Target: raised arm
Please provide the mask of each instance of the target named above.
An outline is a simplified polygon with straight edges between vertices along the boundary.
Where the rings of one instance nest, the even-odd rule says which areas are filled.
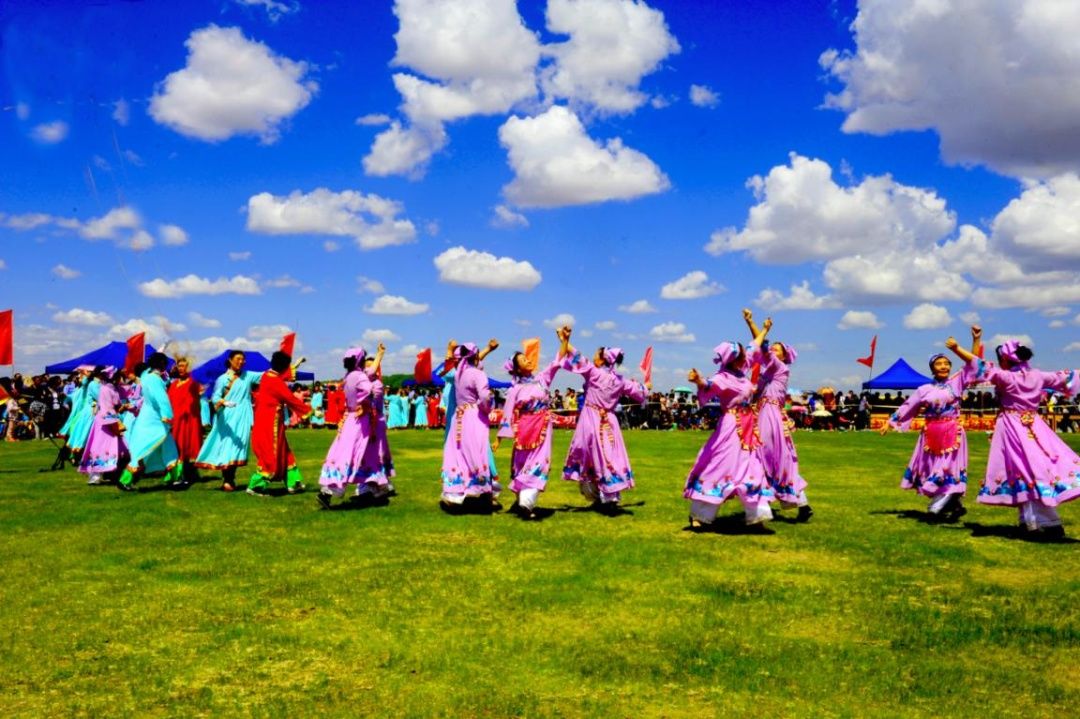
[[[755,337],[759,334],[759,330],[753,318],[752,311],[748,308],[744,308],[742,311],[743,317],[750,331],[751,337]]]
[[[452,338],[448,343],[445,357],[442,368],[436,373],[438,376],[443,377],[452,371],[456,365],[454,354],[457,344]]]
[[[491,339],[483,349],[478,353],[478,361],[482,361],[499,346],[499,342],[495,339]]]
[[[977,357],[981,355],[982,345],[982,327],[974,324],[971,328],[972,343],[971,354]]]
[[[947,348],[959,357],[966,363],[971,362],[977,359],[976,355],[961,347],[954,337],[950,336],[945,343],[946,348]]]
[[[556,356],[557,360],[569,355],[570,351],[570,338],[573,330],[568,326],[564,326],[556,330],[556,334],[560,342],[559,350]]]
[[[385,354],[386,348],[384,344],[381,341],[377,346],[377,352],[374,361],[372,371],[373,374],[378,375]]]

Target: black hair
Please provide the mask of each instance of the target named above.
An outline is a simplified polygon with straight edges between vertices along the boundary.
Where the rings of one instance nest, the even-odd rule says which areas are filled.
[[[524,353],[520,351],[516,351],[512,357],[512,364],[516,373],[521,370],[521,366],[518,360],[519,357],[525,357]]]
[[[1017,358],[1024,362],[1028,361],[1033,358],[1033,353],[1031,349],[1022,345],[1017,348],[1016,353]]]
[[[358,358],[354,356],[348,356],[343,359],[343,366],[346,372],[351,372],[355,370],[357,366],[357,362]]]
[[[149,368],[158,371],[165,371],[168,366],[168,357],[164,354],[160,352],[154,352],[147,360],[147,364]]]
[[[233,358],[237,355],[242,355],[245,353],[240,350],[228,350],[224,361],[225,369],[228,369],[231,362]]]
[[[103,365],[97,365],[93,370],[91,376],[100,379],[106,379],[106,367]]]
[[[617,366],[622,364],[624,357],[624,353],[620,352],[616,357],[611,366]],[[603,346],[599,347],[599,352],[602,358],[606,361],[605,353],[607,348]]]
[[[148,366],[145,362],[140,362],[135,365],[133,369],[133,373],[135,377],[140,377],[146,370]]]
[[[271,357],[271,369],[276,372],[280,373],[285,371],[289,368],[292,359],[290,355],[281,351],[275,351]]]

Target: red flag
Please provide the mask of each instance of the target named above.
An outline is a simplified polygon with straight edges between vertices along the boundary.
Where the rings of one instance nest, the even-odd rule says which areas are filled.
[[[291,333],[284,335],[280,345],[280,351],[284,352],[292,357],[294,353],[295,342],[296,338],[296,333]]]
[[[414,377],[417,384],[423,385],[432,383],[432,349],[426,348],[417,355],[417,360],[414,369]]]
[[[530,367],[534,372],[538,369],[540,357],[540,346],[541,342],[539,338],[524,339],[522,344],[523,352]]]
[[[639,367],[643,374],[645,384],[651,385],[652,379],[653,347],[648,346]]]
[[[13,337],[13,310],[0,311],[0,365],[14,365]]]
[[[876,351],[877,336],[875,335],[872,340],[870,346],[870,352],[869,356],[857,359],[856,361],[872,369],[874,362]]]
[[[132,336],[126,341],[127,347],[127,353],[124,366],[125,371],[129,372],[133,372],[136,365],[145,360],[145,331]]]

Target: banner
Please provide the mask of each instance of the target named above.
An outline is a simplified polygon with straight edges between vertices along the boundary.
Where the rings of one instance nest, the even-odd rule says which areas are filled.
[[[534,372],[538,369],[540,358],[540,348],[541,340],[537,338],[523,340],[522,345],[522,349],[529,366]]]
[[[644,383],[651,386],[652,380],[653,348],[652,345],[646,348],[645,354],[639,366],[644,376]]]
[[[431,348],[426,348],[417,355],[417,360],[414,369],[414,377],[417,384],[422,385],[431,384],[433,379],[432,372],[432,352]]]
[[[0,311],[0,365],[14,365],[13,335],[13,310]]]
[[[875,335],[872,340],[870,346],[870,353],[867,357],[859,358],[855,361],[872,369],[874,362],[876,352],[877,336]]]
[[[136,366],[145,360],[145,332],[141,332],[127,339],[127,354],[125,359],[124,370],[127,372],[133,372]]]

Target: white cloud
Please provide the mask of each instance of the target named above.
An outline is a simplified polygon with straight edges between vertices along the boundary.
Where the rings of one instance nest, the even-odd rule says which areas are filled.
[[[440,281],[453,284],[492,289],[530,291],[541,282],[542,276],[529,261],[521,261],[508,257],[498,257],[489,253],[456,246],[445,251],[434,258],[434,263],[439,272]]]
[[[807,280],[799,284],[790,285],[790,294],[785,297],[781,291],[771,288],[767,288],[761,291],[755,301],[757,305],[768,311],[793,310],[813,310],[835,308],[840,307],[840,303],[831,295],[816,295],[811,289]]]
[[[646,299],[640,299],[629,304],[619,306],[618,310],[631,314],[641,314],[657,312],[657,309],[650,304]]]
[[[589,105],[603,111],[623,113],[634,111],[650,98],[639,89],[642,78],[658,69],[665,58],[680,51],[679,43],[668,30],[663,13],[638,0],[548,0],[546,16],[547,28],[551,33],[570,36],[567,41],[545,46],[544,50],[555,62],[541,71],[543,89],[551,96]]]
[[[689,343],[693,342],[697,339],[694,334],[687,331],[686,327],[683,323],[673,322],[665,322],[652,328],[649,333],[649,338],[657,342],[674,343]]]
[[[613,321],[609,320],[603,320],[595,323],[595,329],[603,331],[611,331],[617,328],[617,324]]]
[[[531,326],[532,322],[530,320],[522,319],[514,319],[514,323],[518,325],[518,326],[527,327]]]
[[[131,149],[125,149],[122,153],[123,157],[131,164],[138,167],[142,167],[145,164],[141,157]]]
[[[156,315],[147,319],[141,318],[133,318],[123,323],[112,325],[107,332],[108,337],[128,337],[140,333],[146,333],[146,340],[157,345],[159,349],[164,349],[161,343],[173,339],[176,335],[184,332],[188,329],[184,324],[173,322],[162,316]]]
[[[439,123],[426,126],[403,127],[399,122],[394,121],[389,128],[376,136],[369,154],[362,161],[365,173],[370,176],[406,175],[413,179],[417,179],[422,176],[431,157],[445,146],[448,140],[444,127]]]
[[[361,275],[357,277],[358,291],[376,294],[381,294],[385,293],[385,288],[382,282]]]
[[[883,325],[874,313],[869,311],[860,311],[848,310],[842,317],[837,326],[840,330],[857,329],[877,329],[883,327]]]
[[[372,305],[364,308],[365,313],[384,315],[416,315],[426,313],[429,308],[429,304],[412,302],[403,297],[384,294],[376,298]]]
[[[987,287],[976,289],[971,298],[974,303],[979,306],[994,309],[1015,307],[1032,308],[1057,305],[1063,302],[1080,303],[1080,285],[1076,280],[1055,284],[1046,284],[997,288]]]
[[[129,122],[130,116],[130,105],[126,100],[121,98],[113,103],[112,119],[122,126],[126,126]]]
[[[163,243],[168,246],[181,246],[188,243],[189,237],[185,230],[176,225],[168,224],[159,226],[159,233]]]
[[[493,214],[490,224],[494,227],[503,229],[524,228],[529,226],[529,221],[524,215],[514,211],[502,203],[493,207]]]
[[[1071,313],[1071,310],[1068,306],[1054,306],[1043,308],[1040,312],[1041,315],[1045,317],[1062,317]]]
[[[271,22],[277,22],[282,16],[294,13],[298,11],[300,7],[299,3],[295,0],[233,0],[238,4],[249,7],[261,7],[266,11],[268,18]]]
[[[301,283],[300,281],[287,274],[268,280],[263,284],[267,288],[278,289],[300,287]]]
[[[1063,328],[1067,326],[1066,322],[1062,320],[1054,320],[1050,322],[1049,321],[1048,325],[1050,329],[1059,329]]]
[[[198,312],[193,311],[188,314],[189,321],[195,326],[201,328],[220,328],[222,323],[218,320],[213,318],[207,317]]]
[[[307,105],[318,90],[317,82],[305,79],[309,66],[273,53],[266,45],[246,38],[239,28],[224,28],[210,25],[192,32],[186,43],[188,55],[185,67],[168,75],[156,89],[149,108],[150,115],[158,122],[186,136],[212,142],[224,140],[239,134],[257,135],[263,143],[273,143],[279,138],[282,123]]]
[[[363,342],[369,343],[388,342],[396,342],[401,340],[401,337],[396,334],[392,331],[388,329],[369,329],[364,331],[362,338]]]
[[[708,86],[693,84],[690,87],[690,99],[692,104],[699,107],[715,107],[719,102],[719,96]]]
[[[390,124],[392,118],[385,114],[366,114],[355,119],[355,124],[359,126],[382,126]]]
[[[58,264],[52,268],[51,273],[58,278],[65,280],[71,280],[81,276],[81,272],[62,264]]]
[[[603,145],[590,138],[578,117],[566,107],[554,106],[538,116],[526,118],[512,116],[499,128],[499,140],[508,152],[508,161],[515,174],[514,180],[503,188],[504,195],[517,207],[555,207],[590,204],[614,200],[628,200],[667,190],[671,186],[667,176],[643,153],[624,146],[620,138],[610,139]]]
[[[52,318],[54,321],[65,324],[73,324],[87,326],[103,326],[108,325],[113,322],[112,317],[106,313],[87,310],[79,308],[74,308],[69,310],[55,313]]]
[[[234,251],[228,253],[228,256],[231,261],[244,261],[249,260],[252,254],[250,251]]]
[[[129,206],[122,206],[113,209],[99,218],[93,218],[81,225],[78,232],[85,238],[94,240],[101,239],[108,239],[113,240],[118,239],[122,230],[132,230],[136,231],[142,229],[142,220],[138,213]]]
[[[1033,339],[1030,335],[1021,333],[999,333],[994,335],[985,342],[990,351],[988,356],[994,351],[996,347],[1008,341],[1013,340],[1017,341],[1021,344],[1033,349],[1035,345]]]
[[[980,324],[981,320],[979,313],[974,311],[968,311],[966,312],[960,313],[959,317],[961,321],[970,326]]]
[[[311,234],[352,237],[360,249],[371,249],[414,242],[417,230],[410,220],[398,216],[404,211],[401,203],[374,195],[350,190],[335,193],[323,187],[305,194],[297,190],[286,196],[277,196],[264,192],[250,197],[248,203],[247,229],[253,232],[276,235]]]
[[[339,251],[341,249],[341,245],[339,242],[332,240],[326,240],[321,244],[325,252],[331,253]]]
[[[1076,53],[1076,39],[1080,34],[1080,4],[1066,1],[1020,2],[977,0],[891,0],[887,2],[861,2],[853,27],[856,52],[830,50],[821,55],[820,64],[844,86],[841,91],[826,98],[826,105],[848,113],[843,125],[845,131],[883,135],[894,131],[934,129],[940,137],[942,153],[949,163],[982,163],[1017,176],[1047,176],[1080,166],[1080,136],[1075,129],[1080,110],[1080,53]]]
[[[697,270],[690,272],[678,279],[666,284],[662,287],[660,295],[665,299],[685,300],[702,298],[718,294],[724,291],[723,287],[717,283],[709,280],[708,275],[703,271]]]
[[[103,171],[111,171],[111,166],[106,159],[98,155],[94,155],[92,158],[93,163],[99,169]]]
[[[946,308],[932,303],[923,303],[913,308],[903,319],[904,328],[917,330],[940,329],[949,326],[954,320]]]
[[[1080,352],[1080,342],[1072,342],[1063,348],[1062,352]]]
[[[1080,259],[1080,178],[1074,172],[1039,183],[1030,184],[1018,198],[1012,200],[994,219],[992,229],[994,245],[1028,270],[1053,270],[1065,266],[1077,267]]]
[[[576,323],[576,319],[572,314],[566,313],[560,313],[554,317],[543,321],[544,326],[553,329],[557,329],[566,326],[573,328]]]
[[[262,294],[256,280],[243,275],[237,275],[231,278],[223,277],[213,280],[190,274],[185,276],[171,281],[160,278],[138,284],[138,291],[145,296],[159,298],[176,298],[193,295],[213,295],[228,294],[251,295]]]
[[[129,206],[121,206],[112,209],[104,215],[84,221],[41,213],[30,213],[5,217],[0,214],[0,224],[19,231],[27,231],[51,225],[61,232],[73,232],[90,241],[109,240],[121,247],[138,251],[149,249],[155,244],[154,238],[145,230],[142,217],[135,209]]]
[[[67,123],[60,120],[39,124],[34,127],[31,132],[32,137],[39,142],[47,144],[55,144],[64,140],[68,135],[69,131],[69,127]]]

